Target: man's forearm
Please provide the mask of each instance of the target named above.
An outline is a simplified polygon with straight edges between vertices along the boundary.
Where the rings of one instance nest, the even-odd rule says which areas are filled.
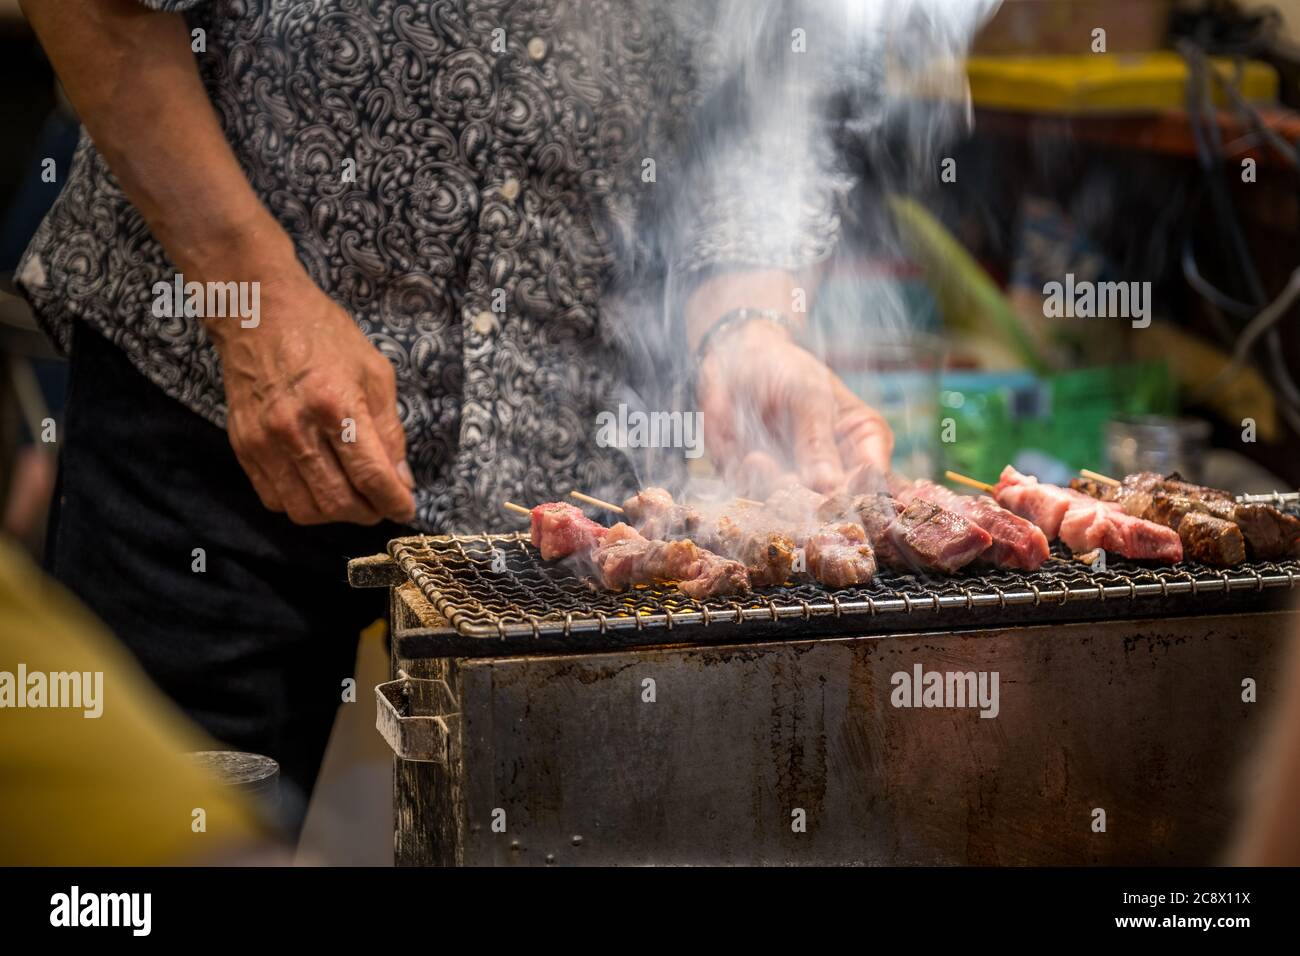
[[[151,12],[132,0],[89,0],[80,4],[59,0],[22,0],[23,9],[40,39],[82,121],[108,165],[175,265],[197,279],[233,277],[253,268],[293,262],[293,245],[254,193],[233,154],[199,76],[186,23],[180,14]]]

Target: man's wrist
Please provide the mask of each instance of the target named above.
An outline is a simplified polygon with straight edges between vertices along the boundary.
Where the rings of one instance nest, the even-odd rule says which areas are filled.
[[[243,219],[230,219],[206,224],[200,227],[178,230],[173,236],[160,239],[169,256],[186,275],[200,281],[251,281],[285,276],[301,269],[291,240],[282,227],[264,209],[258,213]]]
[[[773,309],[743,307],[729,310],[719,317],[705,330],[695,350],[696,362],[703,361],[713,349],[722,347],[725,341],[757,334],[780,337],[791,343],[800,330],[800,325],[789,314]]]

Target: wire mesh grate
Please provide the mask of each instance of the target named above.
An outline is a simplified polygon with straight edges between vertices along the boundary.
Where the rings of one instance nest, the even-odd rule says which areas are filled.
[[[673,629],[720,623],[775,622],[930,611],[951,613],[958,627],[962,610],[1113,601],[1119,617],[1140,600],[1294,588],[1300,579],[1300,561],[1260,562],[1225,570],[1187,563],[1169,566],[1146,566],[1109,558],[1106,571],[1095,571],[1069,558],[1060,547],[1039,571],[987,570],[940,577],[882,571],[868,584],[832,590],[810,581],[757,590],[747,595],[695,601],[669,585],[644,585],[619,593],[597,589],[564,563],[544,562],[524,533],[470,536],[419,536],[392,540],[389,553],[430,603],[462,636],[483,638],[532,637],[626,630]]]
[[[1267,494],[1246,494],[1237,496],[1237,501],[1244,504],[1261,504],[1268,505],[1293,515],[1300,515],[1300,492],[1279,492],[1275,491]]]

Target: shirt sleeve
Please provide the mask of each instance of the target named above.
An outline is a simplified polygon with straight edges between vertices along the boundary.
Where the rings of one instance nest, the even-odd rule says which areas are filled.
[[[761,137],[742,137],[712,158],[694,188],[687,208],[676,267],[686,273],[742,268],[778,268],[796,272],[831,256],[840,236],[840,207],[847,188],[848,178],[836,174],[828,160],[803,154],[793,157],[765,149]]]
[[[784,18],[750,44],[738,43],[721,22],[693,27],[692,34],[706,39],[693,50],[699,81],[698,97],[683,136],[681,168],[669,171],[674,208],[667,260],[682,274],[740,268],[778,268],[796,271],[830,257],[839,241],[842,203],[852,183],[834,139],[825,83],[834,83],[834,71],[806,54],[793,51]]]

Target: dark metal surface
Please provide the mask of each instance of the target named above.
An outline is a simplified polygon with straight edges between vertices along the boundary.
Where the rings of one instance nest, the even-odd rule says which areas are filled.
[[[1276,658],[1300,619],[1293,613],[1263,613],[768,643],[642,648],[597,654],[396,661],[414,677],[445,681],[458,702],[460,726],[448,747],[448,764],[396,762],[397,861],[402,864],[534,865],[613,864],[1207,864],[1217,860],[1231,829],[1242,769],[1266,716],[1265,705],[1243,702],[1242,681],[1254,679],[1261,702],[1276,698]],[[973,708],[898,708],[891,702],[892,676],[920,664],[926,670],[998,673],[999,715],[986,720]],[[791,826],[796,810],[807,818],[805,833]],[[1105,811],[1105,830],[1096,831],[1097,810]]]
[[[1111,558],[1107,571],[1093,571],[1059,552],[1036,573],[1002,570],[933,577],[882,572],[868,585],[831,590],[812,582],[762,589],[749,595],[696,602],[669,586],[643,586],[619,594],[597,590],[560,564],[543,562],[524,534],[471,536],[421,536],[395,539],[388,545],[392,558],[451,629],[466,639],[496,640],[633,633],[664,641],[705,640],[703,628],[716,627],[725,634],[753,628],[768,640],[777,632],[800,637],[816,632],[885,631],[872,620],[931,611],[929,627],[954,627],[1095,617],[1114,618],[1146,614],[1182,614],[1201,609],[1223,610],[1225,603],[1243,608],[1268,606],[1264,597],[1293,589],[1300,580],[1300,561],[1260,562],[1222,571],[1194,564],[1149,567]],[[1207,607],[1203,599],[1223,599]],[[918,627],[900,617],[903,627]]]

